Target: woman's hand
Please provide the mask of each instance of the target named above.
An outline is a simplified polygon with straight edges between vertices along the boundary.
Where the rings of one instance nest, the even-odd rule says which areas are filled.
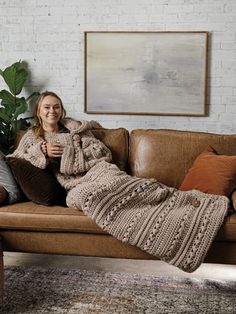
[[[62,156],[63,152],[63,146],[59,143],[48,143],[47,141],[46,146],[46,148],[47,156],[53,158],[57,158]]]
[[[47,154],[47,145],[46,147],[47,142],[45,141],[43,141],[41,145],[42,152],[43,152],[46,157]]]

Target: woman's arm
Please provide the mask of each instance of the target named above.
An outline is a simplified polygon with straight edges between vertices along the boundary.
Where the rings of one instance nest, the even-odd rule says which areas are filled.
[[[60,167],[60,172],[68,175],[75,174],[81,174],[88,171],[92,167],[97,163],[103,160],[110,162],[112,159],[111,151],[99,140],[94,137],[91,132],[86,132],[88,133],[81,136],[77,134],[72,135],[72,141],[73,145],[65,145],[61,160]]]

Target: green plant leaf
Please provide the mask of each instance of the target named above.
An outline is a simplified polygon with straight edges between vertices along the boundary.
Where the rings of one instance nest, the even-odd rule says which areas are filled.
[[[19,61],[6,68],[2,73],[2,75],[11,92],[13,95],[17,95],[21,92],[25,82],[26,82],[28,76],[28,72],[23,68],[22,62]]]
[[[34,97],[37,97],[41,94],[38,92],[34,92],[29,96],[28,96],[26,100],[27,102],[32,100]]]
[[[17,117],[21,114],[26,112],[28,108],[28,105],[24,97],[20,98],[17,98],[17,107],[13,115],[13,118],[16,119],[17,119]]]
[[[1,90],[0,93],[0,99],[2,99],[4,104],[6,105],[7,104],[13,107],[15,107],[16,103],[15,101],[15,97],[9,92],[6,90]]]
[[[2,108],[0,108],[0,117],[3,121],[5,123],[10,123],[11,119],[11,115],[10,117],[6,112],[7,111]]]
[[[10,117],[11,117],[15,109],[15,106],[11,106],[7,103],[3,103],[5,102],[2,100],[1,104],[0,108],[1,107],[7,116],[8,115]]]
[[[34,96],[38,96],[40,94],[36,92],[32,93],[26,100],[24,97],[17,97],[21,92],[28,75],[27,69],[24,69],[23,64],[19,61],[6,68],[5,70],[0,70],[0,76],[2,76],[8,87],[9,91],[5,89],[0,91],[0,148],[4,153],[8,153],[14,150],[14,143],[17,131],[22,130],[26,130],[30,127],[30,122],[31,117],[23,118],[18,117],[27,111],[30,104],[30,100],[32,100]]]

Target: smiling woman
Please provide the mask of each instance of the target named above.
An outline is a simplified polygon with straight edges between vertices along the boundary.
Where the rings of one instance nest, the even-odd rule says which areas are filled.
[[[66,114],[62,101],[59,96],[52,92],[47,91],[43,93],[38,99],[35,106],[34,115],[36,124],[33,128],[34,132],[37,136],[42,137],[44,132],[52,132],[56,133],[61,132],[65,132],[69,131],[60,123],[61,120]],[[50,143],[46,141],[42,141],[42,149],[43,153],[49,157],[61,157],[63,150],[63,146],[58,143]]]
[[[42,135],[44,131],[54,132],[58,131],[58,123],[61,124],[61,120],[65,117],[66,113],[63,103],[61,99],[58,95],[53,92],[48,91],[44,91],[38,98],[35,105],[34,112],[35,126],[33,126],[34,133],[38,136]]]
[[[44,91],[39,97],[36,102],[34,110],[34,118],[35,122],[33,126],[23,137],[20,142],[18,147],[12,155],[13,157],[25,159],[29,161],[35,166],[44,169],[49,165],[54,167],[56,163],[56,173],[60,169],[58,176],[58,180],[65,175],[70,175],[83,174],[98,162],[102,160],[111,161],[111,152],[102,142],[95,138],[91,131],[93,129],[101,126],[94,121],[73,120],[65,117],[66,113],[61,99],[58,95],[50,91]],[[85,139],[81,138],[82,133]],[[64,178],[62,180],[64,185]]]
[[[57,98],[56,98],[52,96],[47,96],[42,100],[41,104],[38,109],[38,115],[41,120],[43,127],[46,131],[57,132],[58,130],[58,126],[57,124],[60,119],[62,115],[62,107]]]

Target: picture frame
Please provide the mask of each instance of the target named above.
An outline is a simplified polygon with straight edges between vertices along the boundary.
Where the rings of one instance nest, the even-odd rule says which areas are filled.
[[[188,116],[206,116],[207,58],[208,32],[203,31],[134,32],[114,31],[89,31],[85,33],[85,104],[84,111],[89,114],[165,115]]]

